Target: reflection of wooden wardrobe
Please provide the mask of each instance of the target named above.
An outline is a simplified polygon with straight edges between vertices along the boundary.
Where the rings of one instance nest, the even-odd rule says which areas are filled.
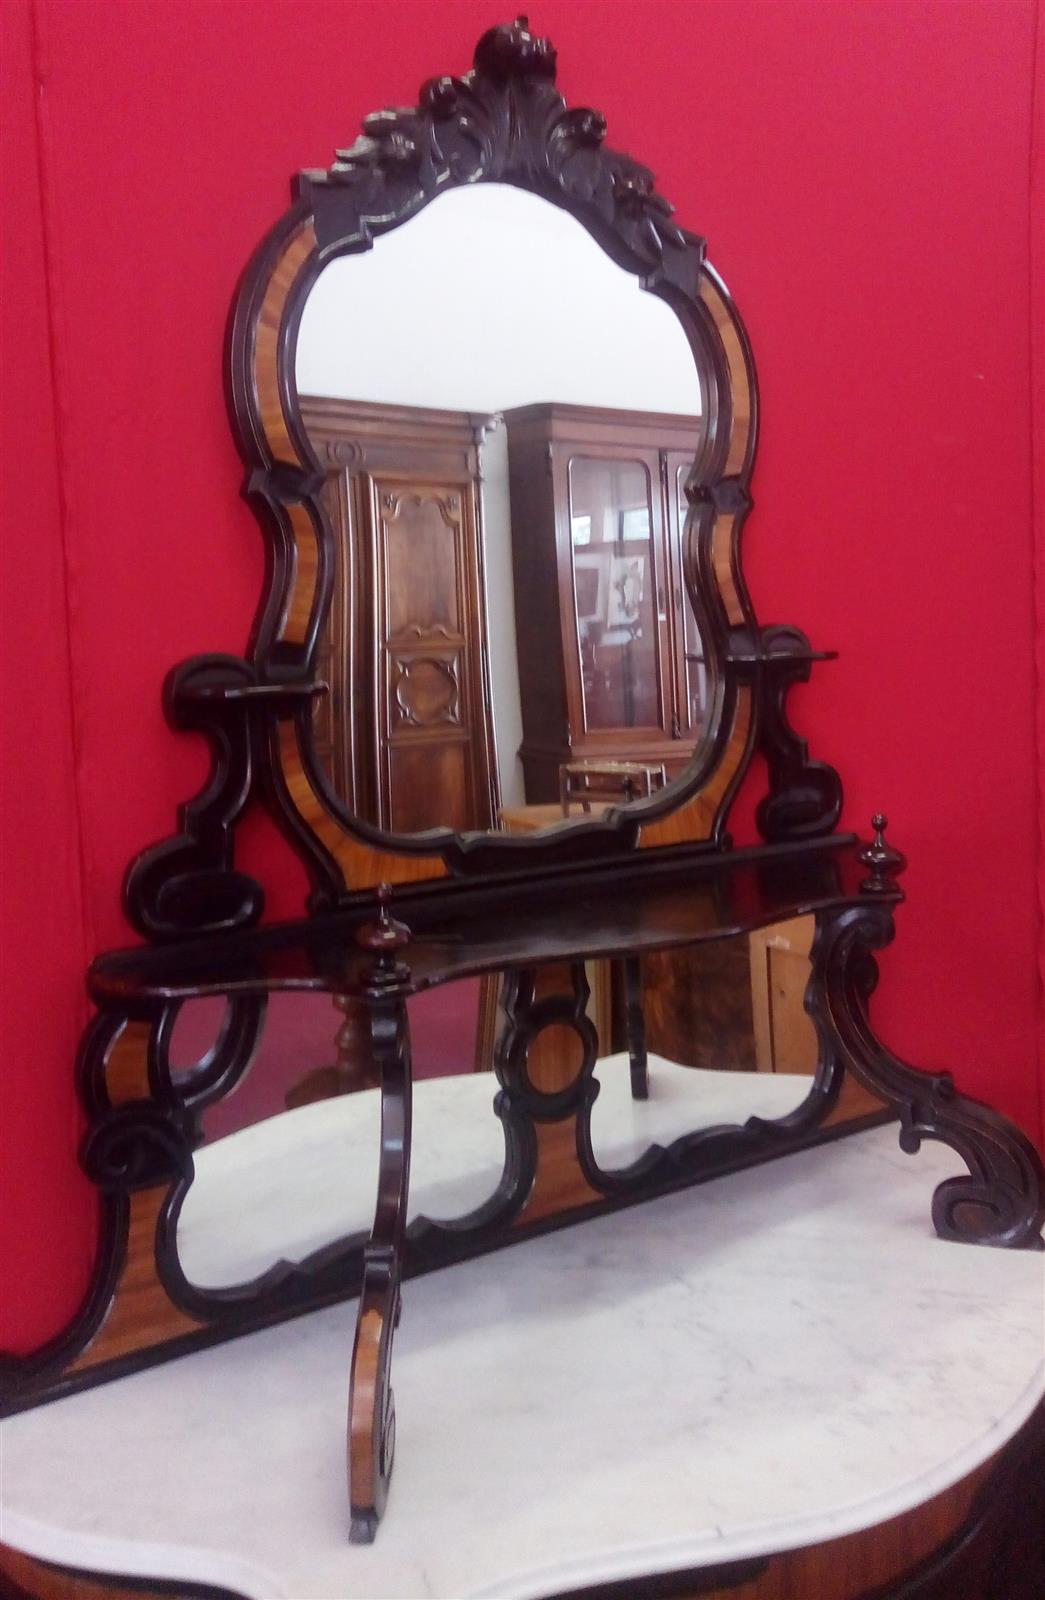
[[[440,825],[460,830],[492,827],[496,813],[496,785],[486,658],[479,447],[489,419],[465,413],[329,399],[302,398],[302,411],[310,438],[330,468],[325,503],[335,528],[338,559],[329,626],[320,651],[319,674],[331,687],[316,711],[316,747],[337,792],[364,818],[394,831],[413,832]]]
[[[669,776],[680,770],[698,737],[704,713],[705,678],[697,626],[684,588],[681,541],[687,512],[684,487],[703,433],[700,418],[544,403],[505,412],[508,437],[517,630],[523,722],[522,758],[528,802],[549,802],[559,797],[559,763],[587,759],[628,759],[666,766]]]

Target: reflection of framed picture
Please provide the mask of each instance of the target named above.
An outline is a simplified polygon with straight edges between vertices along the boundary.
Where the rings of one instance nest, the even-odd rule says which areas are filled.
[[[624,541],[633,540],[650,540],[650,516],[648,506],[644,505],[620,511],[619,517],[619,538]]]
[[[574,561],[575,591],[578,621],[599,624],[604,620],[606,612],[608,581],[608,570],[605,558],[601,554],[575,554]]]
[[[607,624],[609,628],[631,626],[638,622],[644,592],[645,556],[614,556],[611,560]]]
[[[573,545],[590,545],[592,528],[590,515],[571,516],[571,532]]]

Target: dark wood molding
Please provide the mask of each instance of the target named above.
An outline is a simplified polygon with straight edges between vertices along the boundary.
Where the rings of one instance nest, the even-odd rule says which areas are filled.
[[[410,989],[410,970],[398,957],[411,938],[408,927],[389,916],[387,885],[381,892],[379,919],[356,930],[356,943],[370,958],[362,979],[361,998],[366,1001],[371,1037],[371,1057],[380,1080],[381,1123],[376,1212],[371,1234],[363,1248],[362,1271],[351,1365],[348,1419],[348,1481],[351,1543],[372,1543],[385,1506],[395,1453],[395,1407],[391,1384],[392,1343],[401,1312],[402,1257],[408,1199],[412,1111],[412,1090],[409,1030],[405,1001]]]
[[[233,656],[213,654],[194,657],[168,673],[163,696],[165,713],[173,728],[203,733],[211,748],[212,769],[201,794],[179,807],[179,834],[148,849],[130,865],[124,884],[124,905],[130,921],[145,937],[156,940],[254,925],[263,913],[264,897],[260,883],[233,869],[233,827],[254,795],[256,756],[253,722],[245,692],[258,686],[257,674],[249,663]]]
[[[991,1245],[1040,1248],[1045,1214],[1045,1177],[1040,1156],[1030,1139],[994,1110],[958,1093],[950,1073],[927,1074],[904,1063],[877,1039],[868,1020],[866,998],[876,974],[873,952],[888,945],[894,936],[893,906],[886,899],[870,896],[863,903],[818,917],[808,1004],[823,1039],[862,1084],[888,1101],[900,1115],[900,1145],[907,1153],[917,1153],[923,1139],[939,1140],[958,1152],[968,1167],[967,1175],[948,1179],[936,1188],[932,1204],[932,1220],[940,1238]]]
[[[813,661],[830,658],[827,653],[813,651],[806,636],[797,628],[777,626],[763,629],[758,642],[764,677],[758,745],[766,759],[770,790],[757,807],[756,820],[761,835],[768,840],[811,838],[832,832],[841,815],[842,783],[834,767],[810,759],[806,741],[795,734],[786,716],[786,698],[792,686],[809,680]]]

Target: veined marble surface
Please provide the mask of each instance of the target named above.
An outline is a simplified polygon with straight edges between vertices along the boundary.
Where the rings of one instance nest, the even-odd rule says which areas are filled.
[[[436,1596],[534,1597],[568,1588],[801,1546],[877,1523],[930,1497],[974,1469],[1016,1431],[1045,1390],[1045,1256],[942,1243],[933,1236],[928,1208],[934,1184],[963,1168],[951,1151],[931,1144],[906,1157],[892,1125],[676,1194],[408,1282],[394,1356],[398,1457],[386,1515],[373,1547],[349,1546],[344,1437],[353,1301],[16,1417],[3,1424],[2,1538],[30,1554],[88,1568],[213,1581],[252,1596],[318,1600]],[[347,1182],[377,1133],[368,1110],[338,1101],[337,1162]],[[624,1096],[608,1141],[647,1138],[673,1096],[666,1088],[648,1118]],[[795,1086],[730,1076],[734,1118],[742,1080],[758,1098]],[[465,1082],[488,1103],[489,1079],[444,1080],[446,1104]],[[434,1184],[465,1164],[451,1143]],[[686,1073],[708,1122],[705,1085]],[[652,1062],[655,1081],[675,1077],[667,1063]]]

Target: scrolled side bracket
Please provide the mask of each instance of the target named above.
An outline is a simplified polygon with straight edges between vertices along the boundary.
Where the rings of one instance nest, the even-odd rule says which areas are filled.
[[[949,1073],[928,1074],[905,1063],[878,1041],[869,1021],[867,1001],[876,967],[873,952],[887,946],[894,936],[893,903],[898,896],[887,880],[902,867],[903,857],[883,842],[885,818],[875,817],[876,840],[861,853],[871,872],[861,887],[867,898],[862,904],[819,914],[814,969],[806,1005],[823,1037],[864,1085],[899,1111],[901,1149],[914,1154],[926,1138],[949,1145],[966,1163],[968,1174],[947,1179],[936,1188],[932,1202],[932,1220],[939,1237],[949,1240],[1006,1247],[1041,1249],[1045,1209],[1045,1168],[1033,1144],[1014,1124],[991,1108],[958,1092]]]
[[[261,919],[265,892],[256,879],[234,868],[234,832],[247,807],[266,789],[268,732],[276,719],[292,717],[327,687],[308,678],[285,681],[269,676],[241,657],[224,654],[195,655],[171,670],[164,684],[163,699],[166,718],[174,730],[200,732],[210,743],[212,764],[205,788],[178,808],[178,833],[145,850],[131,864],[124,882],[124,904],[130,922],[148,939],[161,942],[204,934],[219,934],[252,927]]]
[[[241,658],[220,653],[195,656],[173,668],[164,683],[163,700],[167,719],[175,729],[199,732],[210,742],[212,765],[206,785],[196,796],[178,807],[178,833],[145,850],[130,865],[124,884],[124,906],[131,922],[147,939],[163,941],[198,933],[216,933],[253,926],[260,918],[265,898],[260,883],[233,867],[233,832],[251,797],[255,781],[255,764],[248,703],[235,692],[257,684],[255,669]]]
[[[756,823],[762,836],[771,843],[829,835],[838,822],[842,805],[842,784],[839,774],[831,765],[810,759],[807,742],[796,733],[788,721],[785,702],[793,685],[809,680],[813,660],[830,658],[825,653],[813,652],[805,634],[794,626],[772,626],[761,629],[760,642],[761,691],[758,737],[758,746],[768,763],[769,791],[756,810]]]

